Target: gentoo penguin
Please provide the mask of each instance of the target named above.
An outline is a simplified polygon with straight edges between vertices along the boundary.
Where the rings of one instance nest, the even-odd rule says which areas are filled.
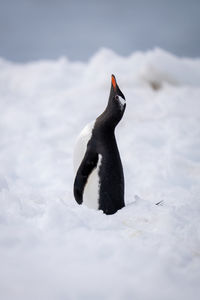
[[[74,185],[74,197],[78,204],[84,204],[91,208],[102,210],[106,214],[113,214],[118,210],[125,206],[124,199],[124,178],[122,165],[115,137],[115,128],[122,118],[125,110],[126,104],[125,98],[118,86],[114,74],[111,77],[111,87],[110,94],[107,106],[105,110],[96,120],[85,127],[80,134],[77,140],[74,153],[74,166],[76,174]]]

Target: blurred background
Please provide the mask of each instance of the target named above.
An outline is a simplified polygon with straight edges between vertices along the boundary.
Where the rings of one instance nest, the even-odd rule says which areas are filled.
[[[200,41],[200,36],[199,32],[200,24],[200,0],[136,0],[103,0],[99,1],[91,0],[75,0],[71,1],[65,0],[0,0],[0,56],[9,60],[19,62],[42,59],[54,59],[62,56],[66,56],[71,60],[78,60],[85,61],[101,47],[109,48],[121,55],[128,55],[133,52],[139,50],[147,50],[156,47],[160,47],[179,56],[199,57]]]

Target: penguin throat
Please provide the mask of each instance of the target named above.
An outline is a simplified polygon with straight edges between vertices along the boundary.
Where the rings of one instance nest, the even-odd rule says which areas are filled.
[[[98,126],[99,126],[108,130],[114,131],[115,128],[120,121],[122,117],[121,113],[115,112],[115,111],[113,112],[107,105],[107,107],[103,113],[97,118],[97,122]]]

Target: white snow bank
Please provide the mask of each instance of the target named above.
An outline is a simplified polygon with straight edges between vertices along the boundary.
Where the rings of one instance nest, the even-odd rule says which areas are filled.
[[[128,299],[198,299],[200,274],[200,229],[199,225],[200,199],[200,60],[181,59],[159,49],[146,53],[134,53],[128,57],[121,57],[109,50],[104,49],[99,52],[87,63],[73,63],[64,58],[54,61],[43,61],[24,64],[16,64],[0,59],[0,206],[0,298],[6,300],[23,299],[65,299]],[[127,107],[124,118],[116,131],[126,179],[126,207],[111,217],[99,211],[94,211],[75,203],[72,193],[73,178],[72,153],[76,137],[84,125],[94,119],[105,108],[110,88],[110,76],[113,72],[116,76],[120,87],[127,99]],[[163,206],[154,204],[164,199]]]

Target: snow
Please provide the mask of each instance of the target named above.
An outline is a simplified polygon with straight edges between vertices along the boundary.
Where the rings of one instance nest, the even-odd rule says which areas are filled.
[[[107,49],[102,49],[86,63],[70,61],[64,57],[54,61],[41,61],[19,64],[13,63],[0,59],[0,192],[0,291],[1,299],[6,300],[20,299],[64,300],[123,299],[129,300],[158,299],[198,299],[200,291],[200,228],[199,224],[200,200],[200,59],[191,59],[179,58],[158,48],[145,53],[134,53],[128,57],[122,57]],[[111,216],[107,216],[100,212],[76,204],[72,194],[73,178],[73,148],[77,137],[82,128],[102,112],[107,102],[110,86],[110,77],[112,73],[116,75],[119,86],[126,98],[127,106],[123,119],[116,131],[118,143],[124,168],[126,188],[126,207]],[[160,205],[154,205],[161,201]]]

